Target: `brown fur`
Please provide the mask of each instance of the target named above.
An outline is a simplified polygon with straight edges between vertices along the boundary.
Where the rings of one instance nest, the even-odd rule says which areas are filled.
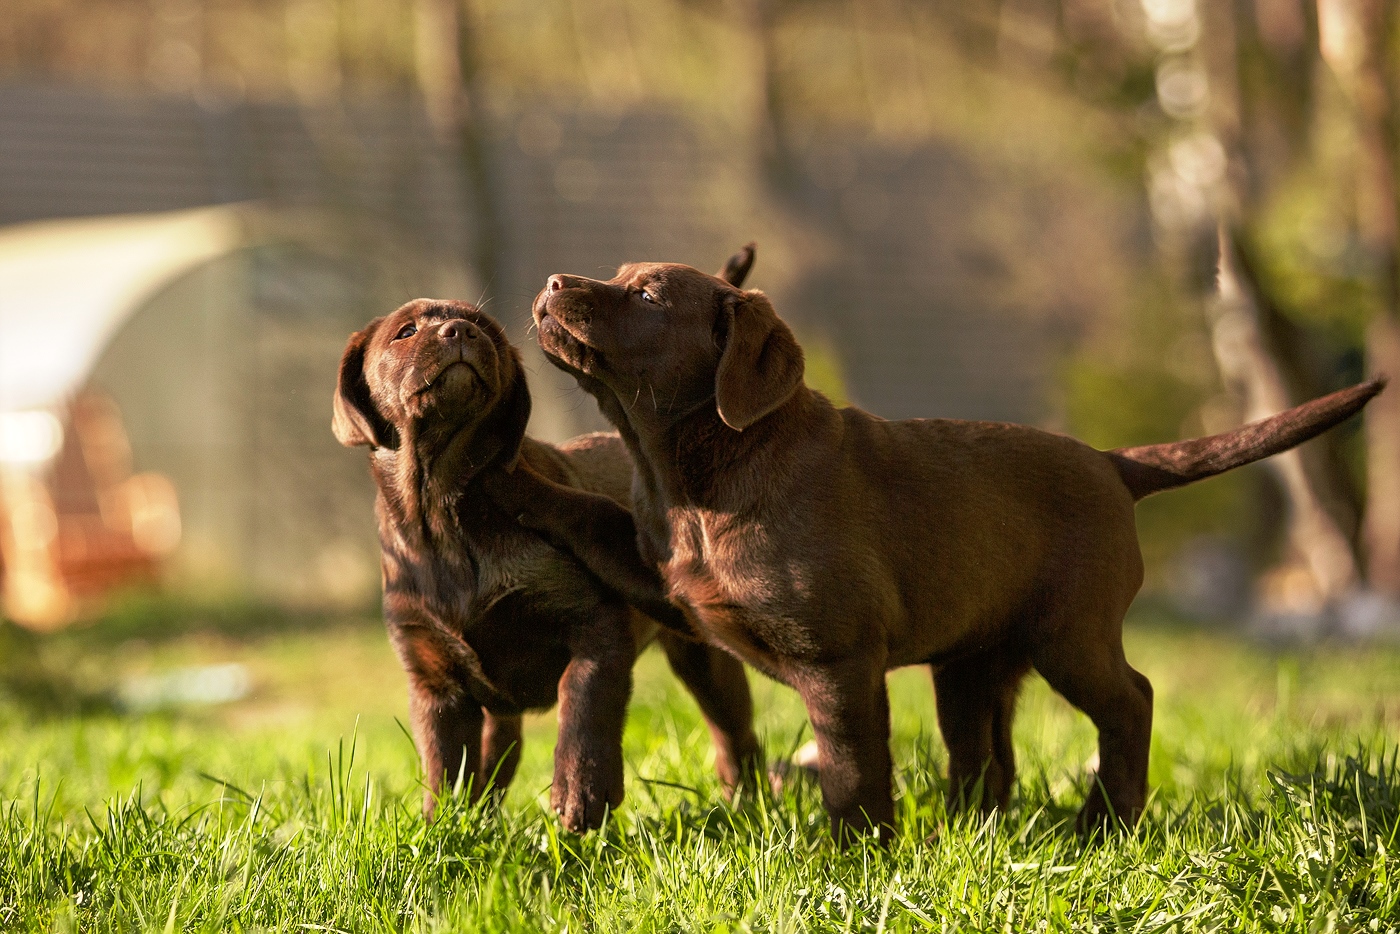
[[[949,759],[951,808],[963,807],[981,782],[981,807],[1007,806],[1015,775],[1011,726],[1019,683],[1032,666],[1099,727],[1099,778],[1079,816],[1083,828],[1136,819],[1144,805],[1152,710],[1152,687],[1124,658],[1120,625],[1144,575],[1133,522],[1135,499],[1295,445],[1356,410],[1379,386],[1363,387],[1284,414],[1261,430],[1250,428],[1206,441],[1103,453],[1071,438],[1017,425],[937,419],[889,422],[852,407],[839,409],[802,383],[802,350],[761,292],[744,291],[685,266],[634,263],[609,282],[553,275],[533,306],[541,345],[553,362],[577,376],[618,427],[637,464],[632,499],[643,555],[661,565],[673,598],[687,606],[706,637],[801,693],[816,735],[821,788],[838,839],[873,828],[886,837],[893,823],[886,669],[913,664],[930,665]],[[524,521],[548,529],[555,517],[525,506]]]
[[[519,760],[522,713],[560,705],[551,802],[571,830],[594,828],[624,797],[621,740],[635,657],[654,637],[659,638],[673,669],[699,701],[717,742],[717,770],[731,786],[758,760],[748,688],[740,662],[695,640],[685,617],[664,599],[658,574],[638,558],[628,500],[633,468],[621,440],[614,434],[588,435],[556,448],[524,437],[531,401],[517,354],[494,319],[468,304],[418,299],[351,336],[342,359],[332,429],[343,444],[368,446],[376,486],[386,625],[409,679],[411,722],[426,777],[425,813],[431,817],[437,794],[461,778],[475,798],[490,784],[500,791],[508,785]],[[486,489],[517,490],[545,481],[558,489],[590,491],[612,505],[608,520],[590,546],[563,552],[498,508]],[[649,611],[652,619],[630,609],[628,602]]]

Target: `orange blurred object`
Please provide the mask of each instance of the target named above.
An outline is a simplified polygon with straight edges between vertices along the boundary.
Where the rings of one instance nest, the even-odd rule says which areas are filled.
[[[0,413],[6,424],[0,424],[0,596],[7,617],[35,629],[54,629],[98,608],[104,595],[126,585],[155,582],[163,560],[179,543],[181,527],[177,495],[172,481],[158,473],[131,474],[130,448],[120,414],[113,400],[88,390],[70,402],[62,418],[44,410]]]

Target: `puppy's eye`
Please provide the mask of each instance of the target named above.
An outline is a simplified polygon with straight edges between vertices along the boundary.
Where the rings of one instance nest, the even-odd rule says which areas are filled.
[[[657,300],[650,291],[646,289],[641,289],[640,294],[642,300],[648,303],[656,304]]]
[[[394,340],[404,339],[412,336],[416,333],[417,329],[415,324],[411,323],[404,326],[395,336]]]

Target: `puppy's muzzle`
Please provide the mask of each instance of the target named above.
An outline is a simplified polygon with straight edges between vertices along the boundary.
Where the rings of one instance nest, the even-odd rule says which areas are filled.
[[[473,322],[463,319],[450,319],[439,326],[431,347],[431,362],[422,365],[424,386],[418,391],[425,391],[433,387],[442,375],[458,363],[463,364],[483,382],[487,382],[487,372],[493,368],[495,355],[488,334]]]
[[[545,286],[536,297],[532,310],[537,326],[542,325],[546,317],[550,317],[573,339],[587,345],[577,329],[588,324],[593,317],[600,297],[597,293],[600,283],[585,278],[565,275],[552,275],[548,279]]]

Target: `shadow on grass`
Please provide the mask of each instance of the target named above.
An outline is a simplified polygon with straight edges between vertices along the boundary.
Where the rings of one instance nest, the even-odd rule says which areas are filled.
[[[338,610],[293,608],[269,602],[236,598],[203,601],[191,598],[131,593],[113,600],[107,610],[91,621],[78,624],[53,636],[57,639],[67,639],[96,647],[136,640],[157,643],[199,634],[209,634],[236,640],[251,640],[288,631],[309,632],[357,623],[369,626],[381,625],[378,603]]]
[[[41,646],[46,637],[28,631],[0,619],[0,702],[16,707],[31,716],[44,717],[95,715],[115,712],[117,707],[110,693],[81,685],[67,672],[57,670],[44,659]]]
[[[1247,639],[1256,644],[1265,644],[1262,640],[1252,637],[1243,621],[1235,618],[1217,618],[1192,615],[1182,611],[1171,599],[1161,593],[1145,592],[1139,594],[1131,606],[1125,620],[1125,626],[1168,635],[1191,635],[1200,634],[1232,636]]]
[[[126,643],[162,644],[194,636],[207,635],[237,641],[253,641],[287,632],[308,633],[350,626],[381,627],[378,609],[368,606],[339,611],[302,610],[249,600],[200,601],[177,597],[132,593],[115,598],[101,615],[51,633],[36,633],[0,617],[0,704],[7,704],[33,717],[87,716],[122,713],[122,706],[112,692],[112,685],[84,683],[71,672],[65,660],[85,656],[101,656]]]

